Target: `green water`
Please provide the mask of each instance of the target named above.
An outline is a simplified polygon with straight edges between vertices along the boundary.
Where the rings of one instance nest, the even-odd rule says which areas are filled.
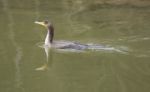
[[[15,0],[0,0],[0,92],[149,92],[150,90],[150,21],[150,7],[142,8],[127,6],[118,6],[100,5],[96,4],[89,0],[82,0],[84,1],[76,0],[21,0],[23,1]],[[50,20],[54,24],[55,30],[55,40],[61,40],[76,41],[82,43],[89,43],[102,44],[111,46],[128,51],[126,54],[116,52],[100,51],[88,51],[84,53],[62,52],[50,51],[49,56],[48,65],[47,63],[48,69],[44,71],[36,71],[35,69],[45,64],[47,59],[44,49],[40,48],[37,44],[44,41],[46,33],[45,29],[38,25],[34,24],[34,21],[38,20],[41,21],[46,19]]]

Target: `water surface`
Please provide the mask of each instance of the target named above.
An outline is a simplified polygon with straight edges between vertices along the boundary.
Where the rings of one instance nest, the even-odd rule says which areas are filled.
[[[150,48],[149,50],[150,45],[149,40],[150,42],[150,25],[150,11],[149,7],[143,8],[127,6],[119,6],[101,5],[95,4],[89,0],[87,2],[78,0],[77,1],[71,0],[72,1],[64,0],[59,1],[57,0],[43,0],[45,1],[37,0],[25,0],[21,1],[17,0],[0,0],[0,69],[0,92],[148,92],[150,89]],[[55,30],[55,40],[59,40],[74,41],[79,42],[85,44],[100,44],[113,47],[127,52],[126,54],[114,51],[87,51],[83,53],[67,52],[61,52],[53,50],[49,50],[48,59],[44,49],[39,47],[37,44],[43,42],[46,36],[46,32],[44,28],[40,26],[34,24],[35,20],[41,21],[46,19],[50,20],[54,24]],[[43,71],[37,71],[36,69],[44,65],[48,67]]]

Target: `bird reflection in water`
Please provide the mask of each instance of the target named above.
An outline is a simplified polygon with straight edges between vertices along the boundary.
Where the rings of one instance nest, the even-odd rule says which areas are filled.
[[[46,61],[42,66],[35,69],[35,70],[40,71],[44,71],[50,69],[48,67],[52,65],[53,59],[53,50],[48,47],[45,46],[44,48],[46,56]]]

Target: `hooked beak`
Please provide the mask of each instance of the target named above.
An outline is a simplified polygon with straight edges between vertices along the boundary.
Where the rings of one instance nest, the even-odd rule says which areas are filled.
[[[41,25],[45,27],[47,26],[43,23],[45,22],[41,22],[35,21],[34,23]]]

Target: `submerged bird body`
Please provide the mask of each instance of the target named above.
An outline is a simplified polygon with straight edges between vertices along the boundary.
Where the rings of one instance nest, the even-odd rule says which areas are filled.
[[[86,45],[74,42],[69,41],[65,41],[61,40],[62,41],[54,41],[52,45],[50,45],[54,48],[59,49],[70,49],[79,50],[83,50],[88,48],[88,45]]]

